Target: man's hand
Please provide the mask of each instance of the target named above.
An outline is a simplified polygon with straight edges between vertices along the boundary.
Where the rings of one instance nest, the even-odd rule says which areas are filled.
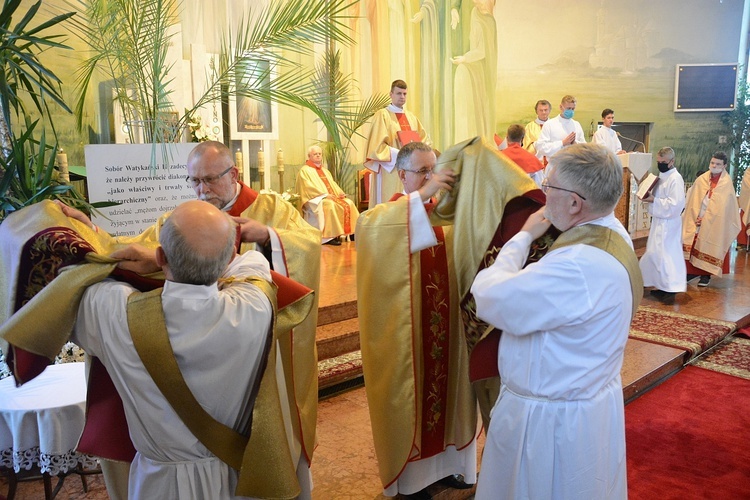
[[[653,203],[655,199],[653,195],[653,193],[649,193],[646,197],[644,197],[641,201],[648,203]]]
[[[570,145],[574,143],[576,139],[576,133],[572,132],[562,140],[563,145],[565,146]]]
[[[429,180],[418,190],[420,198],[425,202],[432,198],[436,193],[442,189],[449,191],[451,191],[452,187],[455,182],[455,175],[453,171],[449,169],[447,169],[440,172],[432,173]]]
[[[545,206],[543,207],[536,212],[530,215],[529,217],[522,227],[521,231],[525,231],[531,234],[533,241],[545,234],[551,225],[551,222],[544,217]]]
[[[156,251],[148,249],[138,244],[132,244],[124,248],[115,251],[109,256],[115,259],[121,259],[117,266],[125,270],[135,272],[142,275],[149,274],[160,270],[156,260]]]
[[[236,223],[240,225],[241,231],[241,241],[248,243],[256,243],[265,246],[270,239],[270,235],[268,227],[252,219],[237,217],[232,217]]]
[[[59,200],[54,200],[54,203],[60,208],[64,215],[70,218],[77,220],[92,229],[95,229],[95,225],[91,221],[89,217],[81,211],[75,208],[69,206]]]
[[[411,22],[414,23],[420,23],[424,17],[424,14],[422,10],[420,10],[412,17]]]

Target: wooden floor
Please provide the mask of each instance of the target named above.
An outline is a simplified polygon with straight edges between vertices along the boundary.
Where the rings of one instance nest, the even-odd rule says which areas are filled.
[[[382,499],[373,444],[367,403],[364,389],[360,387],[319,402],[318,443],[312,467],[314,486],[313,499]],[[695,281],[690,283],[686,293],[678,295],[674,305],[666,306],[653,299],[646,293],[643,300],[643,305],[709,318],[735,322],[742,326],[750,324],[750,255],[745,250],[731,251],[731,273],[721,278],[712,278],[709,288],[698,288]],[[349,330],[349,340],[358,344],[358,335],[356,323],[356,250],[354,242],[346,242],[341,247],[323,246],[320,300],[320,315],[325,325],[318,330],[318,336],[328,336],[332,344],[341,327]],[[683,351],[631,339],[627,344],[622,376],[626,400],[635,397],[681,368]],[[80,481],[75,477],[68,478],[57,498],[62,500],[83,498],[96,499],[108,499],[101,476],[89,477],[89,494],[83,494]],[[43,499],[41,481],[20,484],[16,499]],[[450,490],[437,492],[434,498],[445,500],[471,497],[471,491],[462,492]],[[0,499],[7,490],[7,483],[0,479]],[[484,441],[480,435],[478,450],[480,454]],[[327,348],[319,342],[319,356]],[[636,248],[644,245],[636,241]]]

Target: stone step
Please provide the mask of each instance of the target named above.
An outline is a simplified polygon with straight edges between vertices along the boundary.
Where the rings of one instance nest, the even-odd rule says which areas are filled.
[[[357,304],[356,300],[353,300],[327,306],[320,307],[318,311],[318,326],[339,322],[357,317]]]
[[[359,325],[358,318],[357,317],[319,326],[316,331],[316,342],[319,360],[331,358],[347,353],[360,350]]]
[[[347,382],[362,376],[362,368],[361,355],[360,351],[355,351],[331,358],[325,359],[318,362],[319,373],[318,377],[319,391],[327,388]]]

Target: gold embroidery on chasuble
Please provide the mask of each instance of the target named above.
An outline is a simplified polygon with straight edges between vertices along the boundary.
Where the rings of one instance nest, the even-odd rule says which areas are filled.
[[[441,227],[434,227],[439,244],[420,252],[420,261],[422,281],[422,341],[424,380],[422,414],[421,459],[436,455],[444,450],[444,438],[446,426],[446,403],[448,391],[450,309],[448,265],[444,235]]]

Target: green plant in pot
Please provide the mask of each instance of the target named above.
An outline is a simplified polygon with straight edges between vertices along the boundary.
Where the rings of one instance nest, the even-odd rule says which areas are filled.
[[[33,25],[42,4],[41,0],[35,3],[25,12],[20,9],[22,0],[4,0],[0,14],[0,222],[12,211],[45,199],[60,199],[74,206],[88,210],[92,208],[74,188],[61,180],[55,166],[57,145],[48,142],[45,128],[55,133],[54,124],[50,118],[49,103],[55,103],[67,112],[71,112],[62,97],[60,78],[40,61],[39,55],[48,50],[65,50],[70,48],[61,42],[62,35],[50,34],[50,29],[74,16],[73,12],[57,15],[44,22]],[[29,118],[32,111],[38,112],[41,117],[34,122]]]

